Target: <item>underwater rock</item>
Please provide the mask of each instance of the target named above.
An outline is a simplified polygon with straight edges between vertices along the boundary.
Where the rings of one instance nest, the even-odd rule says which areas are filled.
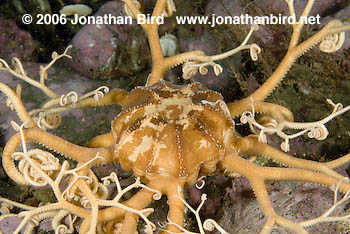
[[[235,17],[248,14],[248,15],[253,16],[246,7],[243,6],[241,1],[239,0],[222,0],[218,5],[216,1],[210,1],[207,6],[206,8],[206,12],[205,14],[210,17],[213,15],[217,16],[230,17]],[[254,37],[257,37],[264,44],[269,44],[273,43],[274,39],[274,35],[268,30],[263,26],[259,24],[259,30],[254,32]],[[246,22],[242,22],[243,25],[244,23],[247,27],[247,33],[251,25],[250,24]],[[241,22],[238,24],[237,25],[241,25]],[[287,6],[283,0],[283,3]],[[256,7],[255,3],[253,7]]]
[[[119,75],[134,73],[142,69],[145,64],[145,58],[144,53],[148,53],[148,49],[142,49],[147,47],[146,41],[143,36],[137,36],[137,33],[142,31],[133,20],[132,23],[126,21],[119,24],[110,23],[102,24],[87,24],[75,35],[71,43],[73,46],[73,60],[72,67],[83,74],[93,78],[110,79]],[[102,6],[94,16],[95,17],[107,15],[116,17],[118,19],[125,18],[124,7],[122,1],[115,1],[113,2],[108,2]]]
[[[318,217],[320,215],[332,206],[333,194],[329,189],[315,184],[307,183],[306,184],[285,181],[281,182],[267,182],[267,186],[270,192],[270,199],[274,206],[276,212],[286,218],[301,221],[306,219]],[[254,198],[254,194],[252,190],[245,190],[239,189],[238,192],[235,188],[250,183],[244,178],[238,178],[233,181],[232,189],[227,188],[227,193],[222,203],[218,224],[225,230],[231,230],[231,233],[241,233],[243,234],[260,233],[261,226],[266,222],[263,212]],[[309,233],[346,233],[340,225],[334,222],[330,222],[312,226],[308,229]],[[334,216],[341,216],[343,212],[339,206],[333,213]],[[287,233],[277,226],[272,233]],[[334,230],[334,232],[327,232],[327,230]],[[311,209],[313,212],[309,213]]]
[[[87,76],[95,78],[97,77],[104,78],[110,78],[114,76],[115,70],[118,64],[117,57],[117,45],[118,43],[117,38],[113,37],[113,33],[104,27],[103,26],[99,27],[96,25],[87,25],[81,29],[72,40],[73,49],[72,52],[74,62],[71,64],[73,68]]]
[[[12,59],[13,57],[17,57],[22,60],[33,60],[35,56],[34,51],[38,49],[40,45],[38,41],[34,40],[31,35],[27,32],[19,28],[14,21],[8,20],[0,16],[0,57],[8,61]]]
[[[217,16],[238,16],[247,14],[253,17],[256,15],[268,15],[272,14],[275,16],[282,15],[289,16],[289,11],[287,3],[284,1],[275,1],[257,0],[247,6],[243,6],[240,0],[222,0],[219,5],[216,1],[210,1],[206,8],[206,15],[210,16],[214,14]],[[322,27],[322,22],[326,16],[333,13],[338,11],[345,3],[346,5],[347,0],[326,0],[322,1],[315,1],[314,5],[311,9],[310,16],[320,16],[320,22],[318,26],[316,21],[316,26]],[[254,32],[254,36],[258,38],[263,44],[274,44],[280,40],[280,36],[272,33],[270,27],[273,25],[259,25],[259,30]],[[299,17],[308,1],[309,0],[294,0],[294,6],[297,17]],[[245,24],[250,28],[250,23],[249,25],[246,21]],[[345,15],[344,13],[344,17],[349,16],[349,14]],[[284,27],[286,25],[282,24],[280,26]],[[341,19],[337,16],[336,18]]]
[[[214,0],[215,1],[209,1],[209,2],[206,7],[206,15],[210,16],[214,14],[218,16],[230,16],[228,15],[234,16],[238,16],[242,14],[246,13],[242,4],[240,0],[223,0],[218,3],[218,2]]]
[[[12,216],[13,217],[9,216],[10,217],[4,218],[4,219],[0,221],[1,231],[4,234],[9,234],[14,233],[14,232],[19,225],[20,225],[21,221],[18,217]]]
[[[320,1],[315,1],[315,2],[310,12],[310,16],[314,16],[319,15],[322,17],[333,11],[333,9],[339,9],[339,5],[343,4],[348,0],[324,0]],[[285,1],[273,1],[259,0],[255,0],[255,4],[265,12],[270,12],[276,14],[276,13],[280,13],[284,15],[289,15],[288,5],[287,5]],[[297,16],[300,16],[306,5],[308,1],[309,0],[295,0],[294,3],[294,8]]]
[[[198,73],[191,78],[191,82],[198,82],[202,84],[206,87],[212,90],[219,92],[224,96],[225,100],[234,100],[235,96],[239,91],[239,86],[234,79],[232,79],[227,71],[230,69],[223,69],[223,73],[218,76],[216,76],[214,72],[212,67],[208,67],[208,72],[205,76]],[[183,39],[179,38],[179,45],[181,52],[197,50],[202,50],[208,55],[214,55],[220,53],[217,49],[215,45],[215,41],[207,34],[202,35],[204,36]],[[232,57],[228,59],[234,60],[237,59],[237,55]],[[222,60],[217,62],[223,66],[224,62]],[[232,49],[236,46],[232,45]],[[238,58],[240,61],[240,56]],[[238,88],[231,88],[236,87]]]

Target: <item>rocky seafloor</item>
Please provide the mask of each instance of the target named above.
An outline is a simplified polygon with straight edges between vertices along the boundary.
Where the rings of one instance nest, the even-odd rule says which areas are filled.
[[[145,35],[138,25],[106,25],[102,26],[90,25],[75,27],[67,25],[51,25],[43,27],[36,25],[24,25],[20,23],[18,8],[12,5],[12,1],[6,0],[0,3],[0,57],[9,62],[14,55],[20,58],[28,75],[37,79],[40,65],[47,64],[53,51],[63,52],[64,48],[70,44],[74,46],[71,52],[73,60],[64,59],[58,62],[49,70],[48,87],[58,93],[63,94],[73,90],[80,94],[84,94],[102,85],[129,90],[138,85],[144,84],[151,67],[151,60]],[[348,31],[344,47],[334,54],[325,54],[314,48],[303,55],[291,69],[282,83],[266,101],[286,106],[295,114],[296,121],[303,122],[320,120],[332,111],[332,107],[326,102],[327,98],[350,106],[350,44]],[[227,102],[240,99],[251,93],[265,81],[278,65],[287,49],[292,30],[290,25],[264,25],[250,39],[262,48],[262,53],[257,62],[252,62],[248,54],[243,52],[219,62],[224,68],[223,74],[217,78],[211,70],[206,76],[195,76],[190,80],[202,82],[211,89],[221,92]],[[202,193],[208,194],[208,198],[201,211],[203,218],[214,218],[228,233],[259,233],[265,221],[263,213],[246,179],[226,177],[218,173],[205,179],[206,185],[201,191],[194,187],[188,189],[186,193],[187,199],[192,206],[197,206]],[[271,200],[278,214],[293,220],[303,220],[319,216],[332,205],[333,192],[327,188],[307,183],[281,182],[270,182],[268,186]],[[207,25],[176,25],[175,18],[171,17],[160,28],[160,35],[167,33],[173,34],[177,39],[177,52],[201,49],[210,54],[220,53],[240,44],[249,29],[247,25],[219,25],[213,28]],[[350,113],[346,113],[327,124],[329,135],[325,141],[318,141],[302,136],[290,142],[291,154],[297,157],[319,161],[328,161],[350,152]],[[110,131],[110,122],[122,109],[117,106],[74,110],[62,114],[63,121],[59,128],[50,132],[82,146],[95,136]],[[247,12],[252,15],[275,14],[288,12],[285,1],[279,0],[260,1],[238,0],[196,0],[192,1],[174,0],[177,7],[176,15],[235,15]],[[0,195],[27,204],[38,204],[42,202],[52,202],[54,198],[49,190],[40,190],[16,185],[1,168],[0,175]],[[311,15],[320,14],[322,25],[334,17],[349,23],[350,5],[346,0],[330,1],[316,1]],[[23,87],[22,99],[28,111],[37,108],[48,99],[41,91],[4,71],[0,71],[0,81],[13,88],[20,82]],[[5,106],[6,98],[1,93],[0,116],[1,149],[14,133],[10,125],[10,121],[19,121],[14,112]],[[65,4],[82,3],[90,6],[93,10],[93,14],[124,14],[121,1],[64,1]],[[317,225],[309,229],[310,233],[346,233],[350,226],[346,223],[328,223]],[[117,170],[123,185],[133,180],[131,173],[123,172],[117,164],[93,168],[100,178],[115,170]],[[151,204],[155,211],[151,218],[156,224],[166,222],[166,199]],[[182,83],[180,67],[166,73],[166,79],[178,83]],[[26,12],[38,13],[37,1],[32,2],[23,0],[22,5]],[[186,229],[193,231],[198,231],[194,216],[189,213],[186,217]],[[321,25],[311,25],[304,28],[302,39],[307,38],[320,29]],[[63,5],[58,1],[43,1],[51,4],[50,13],[57,13]],[[281,140],[272,135],[269,139],[269,144],[279,149]],[[296,11],[299,15],[307,1],[295,0]],[[248,127],[237,124],[237,128],[240,134],[245,135],[249,134]],[[50,232],[50,225],[43,223],[37,233]],[[155,0],[144,1],[145,11],[150,11]],[[0,222],[0,232],[11,233],[11,227],[7,232],[1,228],[15,223],[4,224]],[[335,211],[340,215],[348,211],[346,206]],[[265,165],[276,165],[262,158],[259,163]],[[338,170],[346,176],[348,169],[346,165]],[[290,233],[277,227],[272,233]],[[140,224],[140,233],[144,232]]]

